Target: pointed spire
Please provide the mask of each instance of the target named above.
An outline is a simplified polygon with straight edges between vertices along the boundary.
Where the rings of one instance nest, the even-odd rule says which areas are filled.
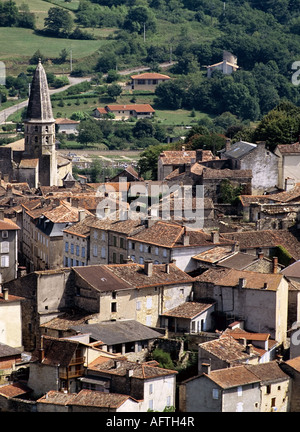
[[[51,103],[46,74],[41,62],[41,59],[39,59],[38,64],[34,73],[31,85],[31,88],[28,106],[27,110],[26,121],[49,122],[54,122]]]

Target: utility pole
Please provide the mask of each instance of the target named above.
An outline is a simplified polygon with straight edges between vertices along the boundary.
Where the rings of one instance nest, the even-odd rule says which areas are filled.
[[[144,43],[146,39],[146,26],[144,22]]]

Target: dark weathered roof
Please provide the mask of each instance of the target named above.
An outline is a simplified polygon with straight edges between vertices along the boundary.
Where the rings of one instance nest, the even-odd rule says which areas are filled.
[[[130,396],[125,394],[109,393],[83,389],[69,402],[69,405],[76,406],[92,406],[102,408],[117,408],[122,405],[129,399],[137,403],[139,403]]]
[[[186,302],[172,309],[167,311],[162,314],[164,316],[168,316],[172,317],[181,318],[191,319],[206,311],[216,303],[212,303],[190,302]]]
[[[28,105],[26,117],[26,121],[31,121],[50,122],[54,122],[51,103],[48,86],[46,74],[44,69],[40,61],[39,62],[32,79],[30,95]]]
[[[111,291],[116,291],[124,289],[140,288],[163,285],[170,285],[178,283],[192,283],[194,279],[171,263],[169,266],[169,271],[166,271],[166,265],[153,265],[152,275],[148,276],[144,270],[144,266],[134,263],[129,264],[121,264],[99,265],[80,267],[73,268],[73,271],[90,285],[100,292]]]
[[[224,389],[250,384],[259,383],[260,379],[245,366],[241,364],[241,366],[232,367],[223,369],[214,370],[209,373],[204,375],[209,378],[219,386]]]
[[[134,320],[123,320],[125,321],[103,322],[95,324],[89,324],[75,325],[72,329],[82,333],[89,333],[94,340],[102,342],[107,345],[113,345],[121,343],[131,342],[158,338],[162,336],[161,334],[142,324]]]
[[[257,144],[255,144],[243,141],[239,141],[231,145],[231,146],[230,150],[229,150],[224,153],[225,157],[229,158],[233,158],[237,159],[241,158],[257,148]]]
[[[250,364],[246,366],[248,370],[255,374],[260,380],[262,385],[263,384],[272,383],[280,381],[289,379],[288,375],[284,373],[276,361],[270,361],[272,362],[263,363],[254,365],[254,364],[250,365]]]
[[[79,343],[75,341],[53,338],[49,338],[45,336],[43,338],[44,358],[42,362],[43,364],[51,366],[55,366],[59,365],[63,367],[67,367],[69,365],[72,358],[77,348]]]
[[[0,344],[0,358],[7,357],[17,356],[21,356],[21,351],[15,348],[5,344],[1,343]]]

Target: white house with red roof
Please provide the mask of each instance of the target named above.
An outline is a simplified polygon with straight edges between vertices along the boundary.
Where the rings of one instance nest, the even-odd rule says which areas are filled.
[[[107,105],[103,108],[104,107],[97,108],[93,111],[94,117],[98,118],[102,118],[110,113],[113,114],[116,120],[129,119],[130,117],[134,117],[138,119],[145,118],[151,118],[155,111],[150,104],[131,104],[127,105],[121,104],[110,104],[112,105]]]
[[[158,73],[150,72],[146,72],[136,75],[132,75],[131,78],[131,86],[133,90],[143,90],[152,91],[154,92],[157,86],[162,83],[167,81],[171,78],[167,75]]]

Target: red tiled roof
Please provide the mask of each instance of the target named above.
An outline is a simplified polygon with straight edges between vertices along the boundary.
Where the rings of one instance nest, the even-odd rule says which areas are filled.
[[[4,220],[0,220],[0,231],[7,230],[18,230],[21,228],[11,220],[7,218],[2,219]]]
[[[155,111],[150,104],[137,104],[125,105],[117,104],[115,105],[107,105],[107,108],[111,111],[121,111],[126,110],[126,111],[145,112],[155,112]]]
[[[280,152],[281,154],[285,154],[300,153],[300,142],[297,142],[293,144],[281,144],[277,146],[277,148]]]
[[[57,118],[55,122],[57,124],[78,124],[81,122],[73,120],[66,118]]]

